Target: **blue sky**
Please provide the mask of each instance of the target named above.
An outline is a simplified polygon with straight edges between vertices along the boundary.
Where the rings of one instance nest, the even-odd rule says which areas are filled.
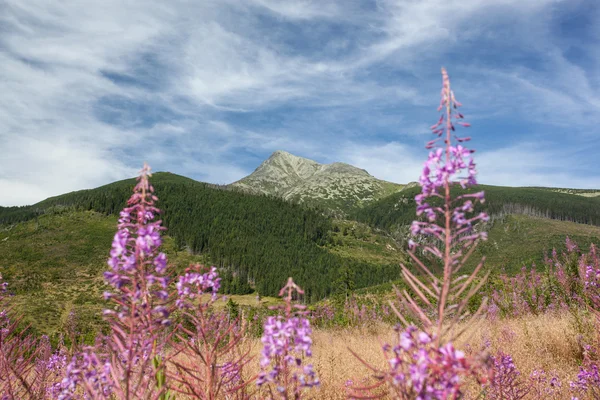
[[[446,66],[468,122],[481,182],[489,184],[600,188],[600,46],[600,3],[596,0],[306,0],[102,1],[60,2],[7,0],[0,5],[0,205],[30,204],[51,196],[133,176],[145,160],[157,171],[169,171],[213,183],[230,183],[252,172],[272,152],[279,149],[322,162],[344,161],[365,169],[378,178],[403,183],[416,180],[426,155],[427,128],[437,120],[441,66]]]

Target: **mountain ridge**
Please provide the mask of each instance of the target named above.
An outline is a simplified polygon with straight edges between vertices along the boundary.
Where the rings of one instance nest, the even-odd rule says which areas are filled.
[[[256,194],[271,195],[295,202],[321,206],[343,214],[354,208],[402,190],[405,185],[399,184],[378,179],[369,174],[366,170],[341,162],[322,164],[310,159],[294,155],[282,150],[277,150],[257,167],[251,174],[229,185],[232,188]]]

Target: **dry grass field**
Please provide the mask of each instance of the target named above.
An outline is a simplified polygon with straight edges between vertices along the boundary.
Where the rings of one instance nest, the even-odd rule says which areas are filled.
[[[562,386],[552,395],[545,395],[543,399],[570,399],[569,382],[576,378],[582,359],[582,343],[593,343],[597,334],[592,320],[587,315],[557,314],[530,315],[521,318],[511,319],[488,320],[468,332],[466,338],[470,335],[468,342],[457,343],[457,347],[467,352],[479,350],[487,347],[493,356],[499,349],[511,355],[523,382],[528,383],[530,374],[534,371],[542,369],[548,373],[556,373]],[[352,349],[365,360],[376,365],[385,366],[380,344],[386,341],[391,342],[393,332],[389,326],[380,325],[362,328],[331,330],[316,330],[313,335],[313,353],[312,362],[321,380],[321,388],[310,392],[309,398],[318,399],[345,399],[350,381],[356,385],[364,384],[369,375],[369,370],[347,350]],[[472,383],[467,387],[467,399],[485,398],[477,386]],[[259,339],[252,346],[257,358],[261,347]],[[539,399],[533,392],[524,399]],[[251,364],[258,365],[256,358]]]

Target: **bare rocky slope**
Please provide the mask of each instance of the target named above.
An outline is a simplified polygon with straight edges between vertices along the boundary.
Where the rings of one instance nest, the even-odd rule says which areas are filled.
[[[323,164],[279,150],[275,152],[266,160],[250,175],[230,185],[231,187],[253,193],[272,195],[295,202],[318,205],[338,213],[344,214],[351,209],[381,198],[401,190],[405,186],[377,179],[364,170],[345,163]]]

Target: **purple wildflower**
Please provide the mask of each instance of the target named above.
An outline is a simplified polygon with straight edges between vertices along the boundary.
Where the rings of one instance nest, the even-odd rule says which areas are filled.
[[[449,343],[439,348],[435,346],[435,337],[426,332],[420,331],[414,326],[410,326],[404,329],[397,325],[395,329],[398,335],[397,343],[393,346],[384,345],[383,350],[387,357],[390,368],[385,379],[391,386],[390,390],[399,398],[412,398],[426,400],[444,398],[458,398],[461,394],[460,388],[461,376],[472,374],[472,368],[462,351],[458,351]]]
[[[535,369],[530,375],[529,379],[531,388],[536,398],[552,398],[560,395],[562,385],[558,376],[555,372],[549,373],[543,370],[539,370]]]
[[[62,398],[70,399],[78,386],[90,398],[108,398],[112,396],[125,399],[148,397],[161,390],[149,376],[154,376],[154,371],[163,369],[161,354],[164,344],[165,328],[169,323],[170,310],[167,306],[168,292],[166,291],[168,279],[165,273],[167,261],[166,256],[158,251],[161,241],[161,221],[154,221],[160,210],[153,205],[158,200],[149,182],[150,168],[145,164],[126,208],[121,211],[108,262],[109,270],[104,273],[106,282],[114,289],[103,296],[113,303],[113,307],[104,311],[104,315],[110,324],[111,333],[106,339],[106,351],[101,353],[97,347],[91,347],[76,355],[67,367],[67,373],[62,385]],[[158,365],[153,365],[154,360],[159,360]]]
[[[520,378],[520,373],[517,369],[510,355],[504,353],[500,350],[497,355],[491,357],[493,364],[493,375],[489,383],[485,388],[486,398],[493,399],[513,399],[515,400],[523,398],[529,393],[529,389]]]
[[[600,374],[597,354],[595,349],[588,345],[584,345],[584,365],[581,366],[576,380],[570,382],[570,387],[573,392],[578,393],[582,395],[586,395],[591,398],[596,399],[600,399]]]
[[[152,310],[150,319],[141,320],[136,322],[163,325],[168,324],[169,312],[161,304],[167,297],[165,289],[168,283],[168,278],[165,274],[167,259],[163,252],[157,252],[161,242],[160,233],[163,229],[160,221],[152,221],[161,211],[153,205],[157,199],[153,194],[154,188],[149,184],[150,168],[146,165],[143,169],[126,208],[121,211],[118,225],[118,229],[113,241],[108,262],[110,270],[104,273],[107,283],[116,289],[116,293],[107,292],[104,296],[116,303],[118,311],[108,310],[104,315],[115,316],[119,319],[128,318],[133,309]]]
[[[595,308],[600,309],[600,268],[598,268],[594,265],[589,264],[585,265],[584,286],[585,293],[587,297]]]
[[[96,399],[110,399],[115,388],[113,377],[111,373],[111,364],[107,361],[102,362],[100,358],[92,348],[88,348],[73,357],[71,361],[66,367],[66,371],[65,376],[60,385],[61,390],[57,397],[58,400],[69,400],[82,398],[77,393],[77,388],[80,387],[84,389],[86,396]]]
[[[586,367],[580,367],[580,370],[577,376],[577,380],[570,383],[571,389],[582,392],[586,392],[591,389],[596,390],[593,388],[600,388],[600,375],[598,365],[594,364],[591,364]]]
[[[303,316],[304,312],[300,311],[293,311],[293,309],[302,310],[304,306],[292,305],[292,292],[304,293],[289,277],[288,283],[280,290],[280,296],[287,292],[285,299],[285,316],[269,316],[264,325],[264,332],[261,340],[263,344],[260,363],[262,369],[256,382],[260,387],[269,384],[274,385],[279,397],[288,399],[292,394],[294,398],[301,398],[304,389],[320,385],[312,364],[303,365],[303,358],[312,356],[312,341],[311,337],[312,331],[309,320]]]
[[[167,261],[166,256],[157,250],[161,243],[160,230],[162,232],[161,221],[153,221],[160,211],[153,205],[157,199],[153,194],[154,188],[149,184],[150,168],[145,166],[134,189],[134,193],[128,201],[128,205],[120,214],[118,229],[113,241],[108,262],[110,270],[104,273],[107,283],[115,288],[119,293],[105,293],[105,297],[112,299],[118,303],[122,312],[116,315],[125,315],[133,304],[142,308],[147,308],[152,301],[151,296],[163,301],[166,296],[164,291],[168,283],[168,278],[164,275]],[[155,313],[157,323],[162,324],[168,323],[168,315],[161,311]]]
[[[201,272],[203,267],[199,265],[196,265],[186,270],[185,274],[179,277],[176,285],[178,293],[178,298],[176,301],[178,308],[191,307],[190,302],[189,301],[199,297],[210,292],[210,302],[214,302],[217,298],[217,293],[220,288],[221,279],[218,275],[217,271],[215,267],[211,267],[209,271],[204,273]]]
[[[431,150],[420,177],[421,191],[415,198],[417,204],[416,213],[422,219],[412,222],[411,233],[415,235],[424,235],[423,239],[409,241],[409,256],[426,275],[418,277],[402,264],[402,275],[416,294],[420,303],[437,310],[437,321],[433,322],[414,299],[406,297],[404,293],[399,292],[403,302],[421,321],[426,328],[436,325],[436,340],[439,347],[445,335],[442,328],[446,314],[461,314],[466,317],[466,301],[458,297],[463,293],[469,297],[475,293],[481,283],[476,281],[476,276],[483,265],[483,259],[470,276],[464,281],[452,277],[463,267],[473,252],[473,248],[479,240],[486,240],[487,233],[475,229],[475,223],[489,221],[486,213],[474,213],[476,204],[484,202],[484,192],[471,193],[467,191],[457,196],[452,196],[451,189],[459,184],[464,189],[477,184],[475,163],[472,157],[474,151],[463,146],[470,138],[457,136],[455,125],[471,126],[463,121],[464,117],[457,109],[461,106],[450,87],[450,81],[446,70],[442,68],[443,82],[439,109],[444,111],[431,129],[436,138],[428,143],[426,147]],[[440,280],[417,256],[417,249],[436,257],[443,266],[443,276]],[[406,327],[408,322],[400,315],[402,321]]]
[[[469,275],[458,277],[457,274],[474,252],[477,242],[487,238],[487,233],[475,230],[475,224],[489,219],[486,213],[475,213],[475,206],[484,201],[484,193],[466,191],[455,197],[450,189],[459,185],[464,190],[476,184],[476,166],[472,156],[474,151],[463,146],[470,138],[457,136],[455,124],[470,127],[458,109],[461,105],[450,88],[450,81],[446,70],[442,68],[443,81],[439,111],[443,109],[443,113],[431,129],[436,138],[425,145],[430,152],[419,179],[422,191],[415,197],[418,220],[413,222],[410,229],[413,235],[424,235],[418,240],[410,240],[408,253],[419,273],[402,264],[402,276],[412,291],[395,289],[401,305],[393,310],[406,329],[397,328],[398,342],[394,345],[385,344],[383,348],[389,363],[389,369],[382,371],[362,361],[375,372],[380,381],[376,384],[356,391],[368,391],[386,385],[396,398],[408,399],[459,398],[461,376],[472,376],[479,380],[480,368],[486,366],[476,357],[466,358],[463,353],[454,349],[452,343],[463,331],[454,328],[458,320],[466,324],[480,315],[487,305],[487,298],[483,300],[478,310],[473,314],[466,308],[471,297],[477,293],[487,278],[478,279],[477,275],[483,266],[483,258]],[[429,253],[444,267],[442,276],[426,265],[416,254],[419,249],[422,254]],[[408,310],[417,318],[423,328],[416,329],[399,310]]]
[[[477,184],[475,164],[472,155],[473,151],[460,144],[471,139],[467,137],[459,137],[452,133],[455,129],[455,123],[465,126],[470,126],[462,121],[464,116],[455,110],[462,105],[455,98],[454,93],[450,89],[450,82],[446,71],[442,68],[443,85],[439,110],[445,109],[437,123],[430,128],[437,138],[429,142],[426,147],[432,149],[426,162],[419,180],[423,191],[415,197],[417,204],[417,216],[426,216],[426,222],[414,221],[411,230],[414,235],[422,234],[431,235],[443,241],[447,239],[456,240],[460,234],[463,246],[470,244],[477,239],[486,239],[483,232],[473,233],[473,226],[476,221],[488,221],[488,217],[484,212],[469,218],[468,213],[473,212],[475,203],[484,201],[484,192],[467,193],[458,197],[456,201],[463,201],[450,210],[443,206],[437,206],[429,202],[428,198],[441,198],[449,196],[448,185],[459,184],[463,189]],[[440,226],[436,224],[437,219],[449,212],[453,221],[454,238],[446,238],[447,232]],[[434,147],[441,140],[444,133],[446,133],[443,143],[445,147]],[[429,250],[441,259],[442,253]],[[459,144],[451,145],[452,136]],[[415,242],[411,242],[411,247],[415,247]],[[466,175],[460,175],[466,169]]]
[[[61,381],[64,375],[67,365],[67,356],[63,347],[53,352],[50,343],[49,338],[44,334],[36,345],[40,351],[35,367],[35,374],[37,377],[33,383],[37,393],[44,393],[44,398],[55,399],[59,396],[62,390]]]
[[[214,266],[207,271],[202,265],[191,265],[178,280],[176,286],[178,294],[176,304],[187,323],[178,324],[176,332],[177,341],[173,343],[173,352],[180,356],[171,360],[175,368],[166,375],[179,384],[177,391],[192,398],[213,399],[224,397],[230,398],[248,398],[245,389],[249,382],[244,380],[244,369],[250,358],[250,350],[245,348],[245,324],[223,311],[216,311],[211,307],[217,299],[221,280]]]

